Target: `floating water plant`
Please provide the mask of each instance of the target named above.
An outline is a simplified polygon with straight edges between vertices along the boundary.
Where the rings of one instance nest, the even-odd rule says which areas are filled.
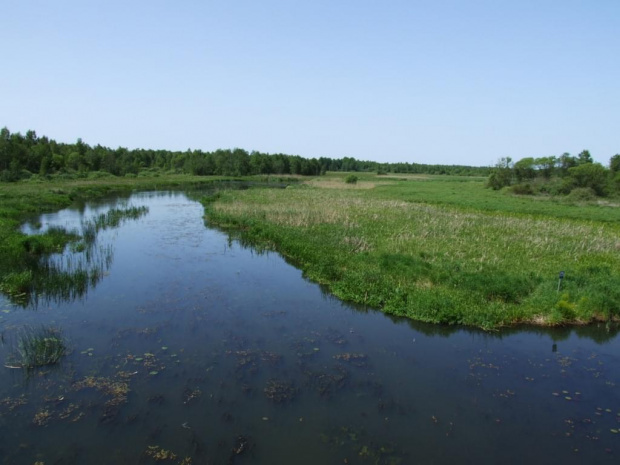
[[[60,331],[56,328],[50,327],[42,327],[37,329],[31,328],[25,328],[19,336],[14,352],[7,361],[6,366],[10,368],[32,368],[36,367],[56,364],[66,354],[66,342]]]

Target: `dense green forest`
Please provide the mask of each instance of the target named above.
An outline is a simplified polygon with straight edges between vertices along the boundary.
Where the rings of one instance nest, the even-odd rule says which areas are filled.
[[[99,145],[91,146],[79,139],[74,144],[60,143],[46,137],[38,137],[35,131],[27,131],[25,135],[10,132],[6,127],[0,130],[0,181],[16,181],[34,176],[47,177],[53,175],[78,175],[95,172],[121,176],[130,176],[142,173],[173,172],[200,175],[244,176],[261,174],[296,175],[319,175],[329,171],[353,171],[366,172],[470,175],[487,176],[491,170],[486,167],[431,165],[412,163],[383,163],[357,160],[351,157],[335,159],[325,157],[308,159],[297,155],[270,154],[240,149],[220,149],[210,152],[198,150],[175,151],[144,149],[110,148]]]
[[[568,195],[586,197],[604,197],[609,195],[620,194],[620,154],[612,155],[607,168],[599,163],[595,163],[589,151],[584,149],[578,156],[573,156],[566,152],[558,157],[553,156],[537,158],[528,157],[515,162],[510,158],[501,158],[489,176],[487,186],[497,190],[507,187],[514,193],[530,195],[535,194]]]

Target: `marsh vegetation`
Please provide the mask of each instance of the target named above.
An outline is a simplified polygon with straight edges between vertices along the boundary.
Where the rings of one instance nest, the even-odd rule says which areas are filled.
[[[40,328],[26,327],[19,331],[16,341],[6,362],[5,366],[9,368],[24,368],[28,369],[57,364],[66,353],[67,349],[66,341],[61,332],[58,328],[41,326]]]
[[[75,205],[68,209],[28,220],[39,235],[59,225],[70,231],[106,212],[144,205],[149,212],[98,232],[92,246],[112,244],[115,258],[100,281],[81,299],[43,301],[33,312],[8,298],[0,301],[0,327],[7,343],[0,349],[4,361],[14,352],[22,328],[55,328],[42,339],[61,337],[68,349],[57,364],[26,370],[7,369],[0,382],[0,448],[7,463],[238,463],[280,463],[292,457],[300,464],[330,463],[387,464],[421,462],[456,463],[467,448],[470,461],[484,462],[491,456],[504,463],[558,459],[564,463],[613,462],[618,436],[618,329],[606,322],[574,327],[514,329],[487,332],[455,325],[430,325],[376,311],[371,307],[344,304],[323,288],[301,278],[301,272],[267,249],[275,244],[253,239],[260,247],[250,247],[209,226],[210,216],[203,220],[204,207],[192,199],[206,198],[210,206],[227,205],[239,194],[239,208],[247,208],[247,198],[264,200],[261,220],[243,226],[252,232],[276,218],[281,228],[311,229],[322,224],[328,231],[347,211],[351,238],[341,245],[354,257],[375,250],[371,235],[362,242],[352,233],[370,230],[364,222],[355,230],[356,208],[397,224],[399,216],[444,224],[444,231],[470,224],[447,214],[451,209],[444,205],[389,199],[397,188],[413,196],[409,182],[360,177],[356,185],[345,184],[343,177],[324,177],[331,187],[300,187],[278,190],[292,198],[289,210],[266,206],[279,198],[255,188],[232,194],[223,189],[189,193],[148,192]],[[68,257],[75,253],[71,245],[83,243],[80,233],[56,256]],[[472,221],[488,217],[483,209],[470,210]],[[316,209],[300,195],[315,191]],[[294,205],[304,205],[306,212],[296,218]],[[422,244],[428,247],[440,239],[428,236]],[[588,225],[580,220],[569,220],[568,225]],[[508,221],[496,228],[517,228]],[[365,208],[364,195],[375,196]],[[388,229],[378,231],[376,237],[386,236]],[[406,273],[410,262],[399,264]]]
[[[345,300],[373,306],[389,313],[434,323],[466,324],[489,328],[520,323],[552,325],[598,321],[617,321],[620,315],[620,208],[595,204],[577,205],[534,199],[516,199],[484,190],[482,181],[438,179],[381,178],[380,184],[365,188],[364,183],[377,183],[377,179],[368,177],[356,189],[346,188],[346,179],[325,178],[310,185],[293,186],[285,191],[255,190],[222,193],[217,201],[206,204],[209,221],[250,243],[279,251],[301,267],[308,278],[328,286],[331,292]],[[566,276],[558,289],[558,280],[561,270]]]

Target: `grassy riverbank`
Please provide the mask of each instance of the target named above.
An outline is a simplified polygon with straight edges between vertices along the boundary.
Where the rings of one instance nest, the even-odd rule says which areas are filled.
[[[302,269],[308,278],[328,286],[338,298],[377,307],[388,313],[428,322],[472,325],[487,328],[522,323],[550,325],[620,319],[620,208],[611,204],[572,204],[550,199],[516,197],[484,189],[483,178],[412,176],[391,177],[362,174],[356,185],[343,182],[346,176],[329,174],[285,189],[223,190],[205,201],[209,222],[254,245],[279,251]],[[63,208],[76,201],[136,190],[201,188],[226,178],[168,175],[160,177],[115,178],[0,184],[0,285],[5,292],[16,294],[29,291],[29,271],[41,256],[60,250],[77,237],[57,229],[37,236],[25,236],[17,228],[30,215]],[[566,276],[558,293],[558,273],[562,270]]]
[[[514,197],[484,189],[482,180],[463,178],[436,178],[421,176],[393,178],[365,175],[354,185],[345,184],[344,177],[326,177],[284,190],[257,189],[221,192],[215,201],[206,202],[209,221],[250,243],[279,251],[303,270],[308,278],[327,285],[335,295],[343,299],[380,308],[386,312],[428,322],[475,325],[486,328],[522,323],[549,325],[590,322],[596,320],[617,320],[620,316],[620,208],[612,205],[573,205],[545,199]],[[558,293],[558,273],[565,270],[565,278]]]

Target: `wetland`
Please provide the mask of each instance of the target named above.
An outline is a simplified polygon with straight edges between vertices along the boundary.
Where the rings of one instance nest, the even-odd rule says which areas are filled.
[[[419,322],[339,300],[279,254],[264,247],[254,248],[231,231],[214,227],[199,200],[210,192],[151,191],[112,196],[75,204],[57,212],[33,216],[21,228],[27,234],[55,231],[90,240],[72,241],[37,262],[43,274],[81,276],[66,287],[47,285],[44,279],[28,293],[6,293],[0,300],[1,355],[7,366],[0,381],[0,463],[117,464],[154,463],[270,464],[295,462],[300,464],[521,463],[616,463],[620,450],[620,342],[615,324],[600,322],[585,326],[547,328],[518,326],[492,331]],[[14,365],[14,352],[22,332],[46,327],[48,339],[64,338],[65,350],[57,363],[34,367]],[[351,248],[364,248],[364,243],[351,236]]]

